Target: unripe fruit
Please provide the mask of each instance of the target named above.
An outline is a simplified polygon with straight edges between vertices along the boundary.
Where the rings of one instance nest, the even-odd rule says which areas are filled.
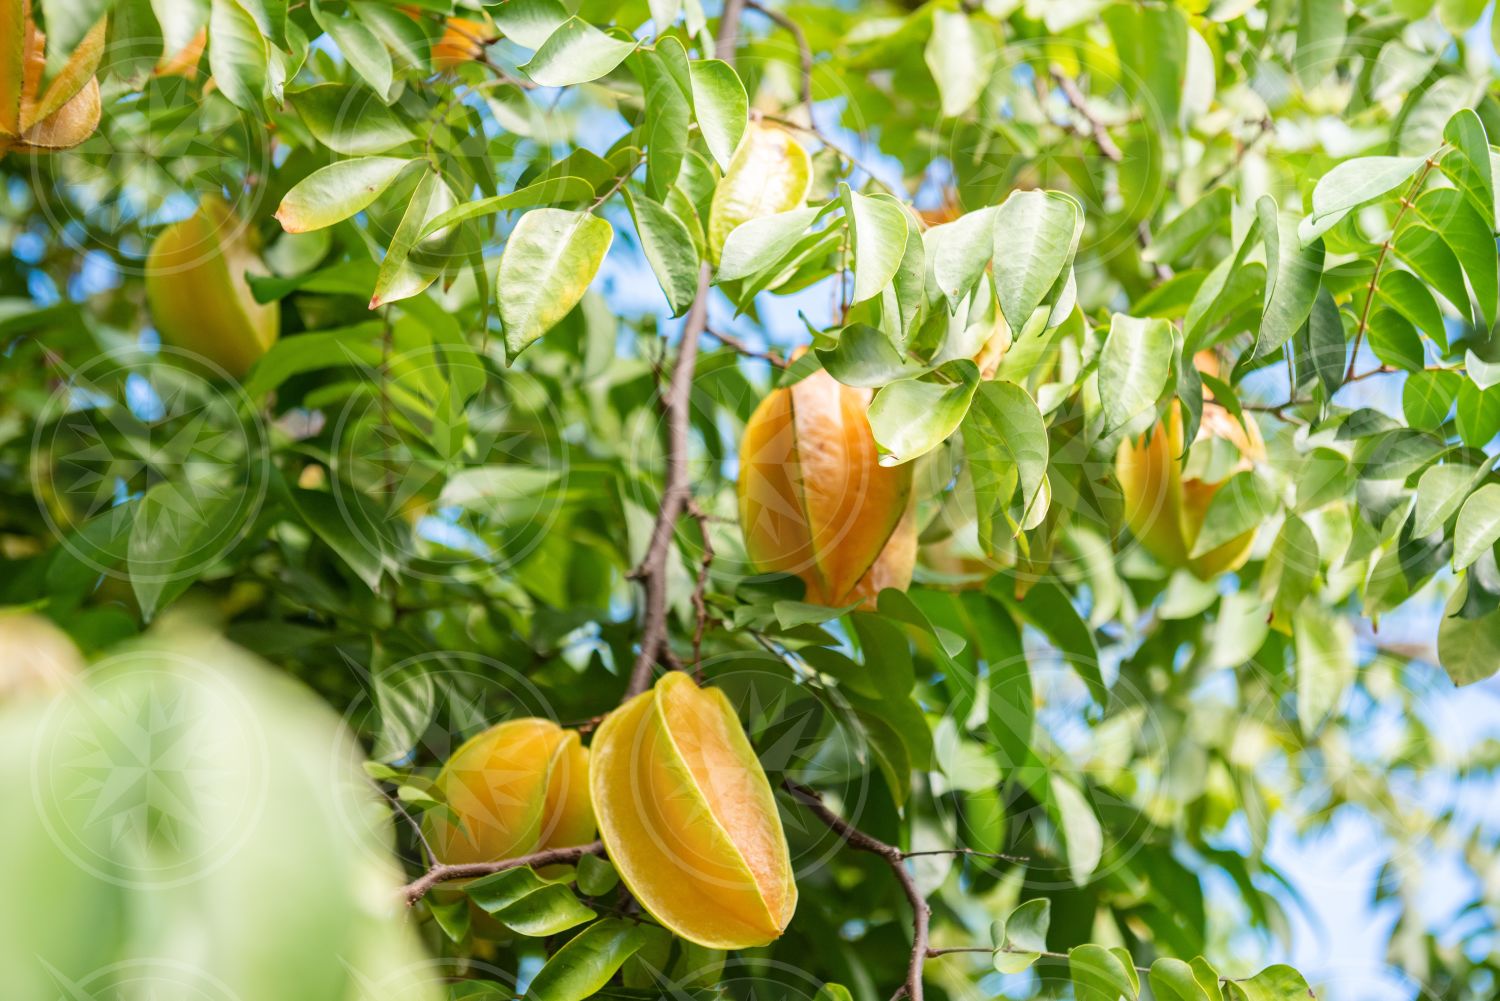
[[[1122,491],[1126,520],[1135,538],[1160,562],[1172,568],[1186,568],[1204,581],[1240,567],[1248,557],[1255,537],[1254,528],[1199,556],[1190,556],[1214,496],[1233,474],[1252,468],[1266,457],[1264,443],[1254,422],[1243,424],[1217,403],[1205,402],[1194,449],[1206,448],[1214,438],[1229,442],[1238,452],[1238,459],[1226,469],[1201,469],[1214,477],[1210,480],[1195,474],[1191,463],[1186,472],[1180,460],[1183,452],[1183,428],[1180,404],[1174,402],[1165,425],[1159,423],[1142,439],[1122,441],[1116,455],[1116,475]]]
[[[427,814],[427,836],[441,862],[455,864],[494,861],[526,855],[543,849],[584,845],[594,838],[594,820],[588,793],[589,751],[581,746],[577,733],[544,719],[528,717],[503,722],[466,741],[448,758],[435,783],[458,820],[456,824],[439,810]]]
[[[593,739],[592,801],[604,847],[632,895],[661,924],[682,938],[712,949],[741,949],[765,944],[782,935],[795,909],[797,892],[787,844],[769,782],[727,698],[717,689],[703,689],[682,672],[667,672],[652,689],[629,700],[605,719]]]
[[[253,243],[253,234],[222,198],[206,195],[193,216],[167,227],[154,241],[147,259],[146,290],[150,314],[163,342],[204,357],[234,377],[242,377],[279,336],[280,313],[277,303],[257,304],[244,277],[245,271],[268,272]]]
[[[904,589],[910,584],[916,553],[916,525],[911,507],[912,465],[882,467],[866,414],[871,391],[844,386],[822,370],[788,388],[775,390],[760,403],[747,424],[740,447],[739,513],[747,554],[758,571],[796,574],[807,584],[806,601],[833,606],[872,600],[885,587]]]

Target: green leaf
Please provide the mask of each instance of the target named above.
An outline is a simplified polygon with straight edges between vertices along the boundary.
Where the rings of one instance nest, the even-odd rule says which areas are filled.
[[[1455,685],[1469,685],[1493,676],[1500,667],[1500,610],[1493,610],[1474,618],[1465,617],[1462,613],[1470,596],[1470,589],[1476,585],[1470,570],[1451,595],[1439,626],[1437,644],[1439,661]]]
[[[1226,229],[1233,203],[1233,194],[1228,188],[1218,186],[1179,214],[1159,230],[1153,233],[1150,245],[1142,252],[1142,257],[1149,262],[1172,263],[1197,251],[1210,236]]]
[[[1190,557],[1197,558],[1256,528],[1274,514],[1278,504],[1278,499],[1273,489],[1254,470],[1245,470],[1235,474],[1219,488],[1208,507],[1202,527],[1191,549]]]
[[[686,225],[664,206],[644,195],[636,195],[627,188],[625,193],[627,204],[635,223],[642,249],[665,295],[674,316],[682,315],[691,305],[696,295],[700,266],[696,246]]]
[[[878,391],[868,409],[869,420],[880,454],[879,464],[889,466],[907,462],[936,448],[956,430],[967,412],[980,380],[977,366],[966,358],[944,363],[928,376],[893,383]]]
[[[674,35],[660,38],[654,48],[642,50],[639,64],[643,89],[645,146],[646,152],[646,190],[655,199],[662,200],[677,178],[686,151],[692,114],[691,87],[688,56],[681,42]]]
[[[630,955],[637,951],[643,943],[643,935],[635,925],[623,919],[605,918],[589,926],[554,953],[533,979],[525,996],[528,1001],[582,1001],[604,986]]]
[[[824,209],[817,207],[806,207],[750,219],[732,229],[722,244],[716,278],[718,282],[734,281],[754,274],[774,264],[795,245]]]
[[[1445,241],[1433,229],[1421,224],[1404,225],[1396,235],[1393,246],[1396,255],[1409,266],[1417,275],[1440,293],[1462,313],[1469,313],[1469,297],[1460,263]]]
[[[564,882],[541,877],[529,867],[516,867],[475,880],[464,887],[465,894],[476,904],[507,927],[520,934],[535,937],[554,935],[592,919],[596,914],[581,903]]]
[[[1456,148],[1443,161],[1443,169],[1464,192],[1479,215],[1486,220],[1493,220],[1495,215],[1495,188],[1489,142],[1484,124],[1476,112],[1470,108],[1460,108],[1446,124],[1443,133],[1444,140]],[[1458,162],[1464,163],[1466,169],[1458,169]]]
[[[453,206],[455,196],[438,173],[429,170],[421,178],[394,234],[379,269],[369,308],[374,309],[381,305],[415,296],[432,284],[440,270],[440,263],[422,258],[423,243],[441,245],[443,235],[441,231],[424,240],[421,236],[427,223]]]
[[[236,107],[249,112],[259,112],[265,95],[269,54],[265,37],[246,7],[238,0],[213,0],[210,11],[209,32],[209,65],[219,89]]]
[[[413,160],[389,157],[367,157],[336,162],[311,173],[296,184],[284,197],[275,215],[287,232],[297,233],[320,229],[349,218],[369,206]]]
[[[398,565],[393,553],[393,547],[383,531],[377,515],[359,506],[357,502],[343,503],[328,492],[298,489],[291,492],[293,506],[311,532],[333,550],[355,574],[373,591],[378,591],[384,571],[389,569],[394,573]],[[356,495],[349,493],[351,501]]]
[[[1500,539],[1500,484],[1488,483],[1479,488],[1467,498],[1459,512],[1454,532],[1453,568],[1460,571],[1469,566]]]
[[[1146,115],[1148,127],[1165,131],[1175,129],[1179,120],[1187,71],[1189,28],[1184,15],[1175,7],[1141,6],[1114,4],[1103,9],[1102,18],[1114,43],[1123,71],[1120,79],[1135,105]]]
[[[1274,618],[1278,621],[1288,621],[1307,595],[1311,592],[1319,571],[1320,565],[1318,539],[1303,520],[1293,515],[1288,515],[1267,557],[1261,578],[1260,589],[1262,598],[1271,602]]]
[[[847,987],[836,983],[825,983],[819,989],[811,1001],[853,1001],[853,996]]]
[[[1013,331],[1019,333],[1066,269],[1076,249],[1083,221],[1081,209],[1073,198],[1060,192],[1034,190],[1013,192],[997,210],[993,222],[993,246],[994,280],[1002,313]]]
[[[1465,379],[1460,386],[1457,399],[1455,417],[1459,435],[1464,444],[1474,448],[1484,448],[1500,431],[1500,388],[1481,389],[1471,380]]]
[[[882,331],[864,324],[851,324],[840,331],[834,348],[816,348],[816,353],[825,370],[842,384],[854,387],[877,388],[899,380],[918,376],[924,373],[924,367],[907,359],[899,353]]]
[[[1105,417],[1103,435],[1111,435],[1119,431],[1143,430],[1155,421],[1157,404],[1166,386],[1172,367],[1175,332],[1170,322],[1162,319],[1142,319],[1115,312],[1111,318],[1110,329],[1100,353],[1098,379],[1100,402]]]
[[[1422,372],[1425,362],[1424,353],[1420,338],[1414,326],[1395,310],[1381,308],[1372,315],[1367,326],[1367,337],[1371,350],[1383,364],[1413,372]]]
[[[854,285],[852,302],[856,304],[880,294],[893,280],[902,263],[908,236],[908,218],[905,210],[897,200],[886,194],[866,196],[853,191],[847,184],[840,182],[839,191],[849,224],[853,246]]]
[[[949,312],[954,312],[962,300],[975,288],[993,256],[995,244],[994,220],[998,209],[992,206],[967,213],[952,222],[933,227],[923,235],[927,259],[926,267],[930,285],[929,294],[946,298]]]
[[[1152,963],[1148,977],[1155,1001],[1221,1001],[1216,976],[1212,982],[1212,988],[1207,987],[1193,966],[1179,959],[1162,956]]]
[[[994,923],[996,953],[992,961],[998,972],[1009,974],[1019,973],[1030,967],[1047,948],[1046,938],[1050,923],[1051,899],[1043,897],[1025,901],[1013,909],[1007,917]]]
[[[227,491],[211,482],[200,484],[165,481],[152,486],[134,508],[126,554],[130,583],[144,620],[150,621],[158,611],[184,592],[211,563],[216,553],[227,550],[236,539],[244,513],[244,499],[234,490]]]
[[[1347,29],[1343,0],[1298,0],[1298,11],[1294,22],[1296,26],[1296,50],[1292,60],[1295,73],[1303,86],[1309,88],[1323,79],[1334,69],[1341,52]]]
[[[1295,223],[1277,212],[1274,200],[1263,195],[1257,205],[1257,212],[1267,249],[1267,289],[1254,354],[1256,358],[1264,357],[1281,348],[1309,318],[1320,284],[1325,250],[1321,240],[1314,240],[1306,246],[1299,246]]]
[[[47,36],[46,75],[49,79],[59,74],[91,30],[95,29],[99,21],[108,14],[115,0],[39,0]]]
[[[748,117],[748,100],[744,86],[738,75],[728,63],[717,59],[694,60],[689,65],[694,113],[705,143],[721,170],[728,170],[735,151],[745,131]]]
[[[317,23],[330,37],[353,69],[377,94],[386,97],[391,93],[394,71],[390,53],[371,29],[351,17],[338,17],[324,12],[318,2],[312,2],[311,9]]]
[[[1447,338],[1441,312],[1430,290],[1412,272],[1396,269],[1389,269],[1382,272],[1377,287],[1377,296],[1393,308],[1440,346],[1446,346]],[[1339,339],[1343,339],[1342,326]]]
[[[1297,715],[1303,735],[1311,738],[1340,704],[1356,675],[1353,631],[1348,618],[1334,615],[1319,605],[1304,603],[1293,616],[1292,628],[1296,655]]]
[[[589,896],[599,896],[610,891],[618,884],[619,876],[614,866],[605,858],[595,855],[583,855],[577,863],[577,884],[580,891]]]
[[[1402,389],[1402,401],[1403,411],[1409,426],[1426,430],[1438,430],[1451,412],[1464,378],[1456,372],[1441,370],[1423,370],[1412,372],[1407,378]]]
[[[1384,194],[1411,178],[1428,158],[1424,155],[1403,157],[1379,156],[1356,158],[1342,162],[1323,175],[1314,188],[1312,196],[1312,211],[1299,224],[1298,235],[1301,242],[1309,243],[1334,226],[1352,209]]]
[[[509,237],[499,265],[496,290],[506,342],[507,360],[512,363],[518,354],[558,323],[580,301],[598,271],[612,242],[613,230],[608,222],[590,213],[538,207],[523,215]]]
[[[1472,466],[1456,463],[1447,463],[1432,466],[1423,472],[1417,484],[1412,534],[1417,538],[1424,538],[1440,531],[1469,495],[1481,470]]]
[[[1077,1001],[1132,1001],[1138,995],[1131,972],[1114,951],[1098,945],[1086,944],[1069,950],[1069,970]]]
[[[1046,513],[1050,499],[1046,475],[1049,456],[1049,444],[1045,422],[1037,404],[1025,390],[1007,381],[991,381],[980,384],[963,425],[965,453],[974,490],[980,545],[987,552],[994,552],[993,529],[995,515],[1003,513],[1018,482],[1022,509],[1012,535],[1024,528],[1035,527]]]
[[[1228,1001],[1309,1001],[1314,996],[1305,979],[1293,968],[1282,964],[1266,968],[1247,980],[1231,980],[1225,983],[1225,990]]]
[[[1468,277],[1475,301],[1484,317],[1486,326],[1493,325],[1500,296],[1500,277],[1497,273],[1497,249],[1493,226],[1488,216],[1481,216],[1457,190],[1446,188],[1433,188],[1423,193],[1416,201],[1417,211],[1433,230],[1439,233]],[[1446,342],[1446,334],[1435,338],[1440,344]]]
[[[1100,822],[1093,807],[1079,790],[1062,776],[1053,774],[1050,778],[1050,788],[1057,812],[1057,821],[1062,831],[1066,847],[1070,876],[1077,886],[1085,885],[1099,864],[1104,849],[1104,837]]]
[[[487,10],[498,28],[505,37],[526,48],[535,50],[541,47],[570,16],[567,10],[559,0],[507,0],[507,2],[490,6]]]
[[[547,87],[564,87],[593,81],[610,73],[636,49],[637,44],[634,40],[615,37],[574,16],[558,26],[535,53],[530,61],[520,67],[534,82]]]
[[[288,99],[308,129],[319,142],[338,153],[349,156],[366,156],[383,153],[391,149],[416,140],[414,132],[386,106],[383,100],[365,88],[327,82],[288,94]]]
[[[988,83],[994,66],[995,56],[992,42],[980,33],[966,13],[938,8],[932,12],[932,32],[924,50],[924,60],[938,87],[943,117],[960,117],[974,105]]]
[[[1319,289],[1308,318],[1307,349],[1312,370],[1323,388],[1325,397],[1330,397],[1342,385],[1345,375],[1348,349],[1345,331],[1339,309],[1327,287]]]

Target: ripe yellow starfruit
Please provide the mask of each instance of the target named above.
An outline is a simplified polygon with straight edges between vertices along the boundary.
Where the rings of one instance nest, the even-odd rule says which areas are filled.
[[[796,909],[797,891],[787,845],[770,785],[731,705],[720,689],[700,688],[686,673],[669,672],[650,690],[635,696],[606,718],[592,740],[591,798],[606,852],[634,897],[658,922],[682,938],[712,949],[743,949],[768,943],[782,934]]]
[[[0,0],[0,156],[10,149],[42,153],[76,147],[96,131],[101,115],[100,89],[95,74],[103,54],[106,36],[106,21],[102,17],[84,37],[55,76],[42,87],[45,64],[45,36],[33,22],[30,0]]]
[[[529,717],[505,721],[474,736],[453,752],[435,782],[457,822],[437,810],[428,813],[426,824],[429,841],[442,863],[463,864],[513,858],[546,849],[583,845],[593,840],[595,827],[588,789],[589,753],[581,744],[577,733],[542,718]]]
[[[822,370],[785,389],[775,390],[760,403],[747,424],[740,447],[739,516],[748,557],[759,571],[797,574],[806,584],[806,601],[835,607],[859,601],[869,603],[886,587],[905,589],[910,583],[916,556],[916,525],[911,503],[912,465],[880,466],[877,447],[866,414],[871,391],[844,386]]]
[[[1215,440],[1232,445],[1238,455],[1231,463],[1193,462],[1183,465],[1183,424],[1180,405],[1174,401],[1165,424],[1160,422],[1141,438],[1122,441],[1117,452],[1115,470],[1122,492],[1126,520],[1134,536],[1153,557],[1171,568],[1186,568],[1204,581],[1240,567],[1248,558],[1256,533],[1252,529],[1205,553],[1195,556],[1191,555],[1214,496],[1231,476],[1266,460],[1264,442],[1254,422],[1242,423],[1221,406],[1206,400],[1193,450],[1211,450]]]
[[[749,220],[798,208],[805,202],[813,177],[811,159],[806,150],[784,128],[751,121],[744,134],[724,175],[716,186],[710,207],[708,227],[708,242],[713,261],[717,262],[727,236],[734,228]]]
[[[278,303],[256,303],[244,275],[246,271],[264,273],[268,270],[256,251],[253,232],[221,197],[206,196],[193,216],[167,227],[154,241],[146,263],[146,293],[151,316],[163,342],[202,356],[236,378],[241,376],[272,346],[279,336],[280,316]]]
[[[499,34],[490,24],[466,18],[452,17],[445,21],[442,34],[431,46],[431,60],[433,68],[439,71],[448,71],[483,57],[486,47],[499,39]]]

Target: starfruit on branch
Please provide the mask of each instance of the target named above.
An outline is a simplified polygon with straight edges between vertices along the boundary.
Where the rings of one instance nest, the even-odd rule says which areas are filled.
[[[1184,429],[1181,403],[1172,401],[1166,418],[1141,437],[1122,440],[1117,451],[1115,469],[1123,497],[1126,521],[1136,539],[1154,558],[1169,567],[1186,568],[1203,581],[1239,568],[1248,559],[1256,534],[1253,526],[1203,553],[1198,545],[1212,502],[1236,474],[1248,472],[1265,461],[1267,450],[1254,421],[1242,423],[1220,404],[1205,400],[1198,432],[1184,461]]]
[[[783,934],[796,908],[797,890],[787,844],[770,784],[728,699],[717,688],[701,688],[687,675],[676,671],[665,674],[651,689],[627,701],[605,719],[592,740],[591,799],[606,852],[633,896],[657,921],[680,937],[709,948],[740,949],[766,944]]]
[[[257,251],[252,228],[219,195],[204,196],[195,215],[167,227],[154,239],[146,263],[146,294],[151,317],[163,341],[205,359],[238,379],[276,342],[280,331],[280,311],[277,302],[259,303],[255,299],[244,276],[247,271],[265,274],[268,270]]]
[[[434,810],[425,818],[429,841],[441,863],[456,864],[498,861],[548,849],[584,845],[593,840],[595,825],[589,798],[590,755],[575,732],[546,719],[527,717],[502,722],[469,739],[450,756],[435,781],[452,815]]]
[[[76,147],[97,129],[101,113],[100,89],[95,74],[103,54],[106,36],[106,18],[100,17],[54,77],[42,84],[46,62],[45,37],[33,20],[30,0],[0,0],[0,155],[11,149],[43,153]]]
[[[912,466],[882,466],[866,413],[871,391],[842,385],[825,371],[818,371],[788,388],[775,390],[760,403],[747,423],[740,447],[739,513],[747,554],[758,571],[796,574],[806,583],[806,601],[835,607],[859,601],[870,605],[883,588],[909,586],[915,560],[916,528],[912,504]]]

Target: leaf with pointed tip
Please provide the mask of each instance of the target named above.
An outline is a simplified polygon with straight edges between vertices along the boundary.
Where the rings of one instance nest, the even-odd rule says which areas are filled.
[[[1046,480],[1049,446],[1045,422],[1037,404],[1023,388],[1006,381],[986,381],[979,386],[963,425],[965,456],[969,463],[980,545],[988,554],[994,551],[994,520],[1011,500],[1010,493],[1020,486],[1020,517],[1012,520],[1012,537],[1026,527],[1035,527],[1046,512],[1049,500]]]
[[[549,87],[564,87],[593,81],[610,73],[637,48],[636,41],[616,37],[597,28],[575,15],[557,27],[528,62],[520,67],[536,83]]]
[[[889,195],[866,196],[852,190],[847,184],[841,183],[839,191],[849,223],[853,245],[854,283],[852,302],[856,304],[876,296],[891,283],[902,263],[908,235],[907,214],[899,202]]]
[[[998,207],[990,206],[966,214],[951,222],[930,228],[924,235],[929,297],[946,299],[949,313],[955,312],[961,300],[972,292],[993,257],[995,244],[994,222]]]
[[[877,392],[869,407],[869,420],[880,454],[879,464],[889,466],[907,462],[938,447],[958,428],[968,410],[980,380],[977,366],[966,358],[943,363],[927,377],[896,382],[886,386]]]
[[[369,308],[374,309],[381,305],[409,298],[424,291],[437,277],[441,267],[435,262],[422,260],[420,252],[426,223],[449,209],[455,200],[452,191],[437,172],[429,171],[420,179],[381,263]],[[425,242],[438,243],[443,235],[440,230]]]
[[[666,296],[674,317],[683,314],[691,305],[696,294],[700,268],[700,261],[694,240],[685,223],[663,205],[644,195],[636,195],[627,188],[626,200],[637,230],[643,252]]]
[[[275,215],[287,232],[298,233],[321,229],[348,218],[368,207],[395,179],[404,168],[415,161],[403,158],[381,157],[366,157],[336,162],[311,173],[296,184],[284,197]]]
[[[382,98],[362,87],[327,82],[288,94],[287,98],[308,129],[319,142],[338,153],[349,156],[366,156],[384,153],[393,148],[416,140],[416,134],[391,111]]]
[[[269,54],[266,41],[250,12],[237,0],[213,0],[209,24],[209,65],[219,89],[229,101],[242,110],[252,112],[260,110],[265,95]]]
[[[1315,185],[1312,196],[1312,210],[1298,226],[1298,238],[1303,243],[1310,243],[1337,224],[1350,210],[1376,198],[1395,188],[1413,176],[1427,160],[1427,156],[1373,156],[1346,160],[1325,173]]]
[[[1453,568],[1460,571],[1472,564],[1500,538],[1500,484],[1489,483],[1482,486],[1466,499],[1459,513],[1454,532]]]
[[[997,210],[993,220],[993,241],[994,281],[1002,313],[1013,331],[1023,330],[1035,309],[1043,302],[1071,261],[1081,232],[1082,213],[1074,198],[1059,192],[1033,190],[1013,192]]]
[[[632,954],[639,950],[644,942],[644,936],[636,924],[617,918],[605,918],[589,926],[555,952],[531,981],[525,996],[526,1001],[581,1001],[599,991]]]
[[[505,338],[508,362],[559,322],[580,300],[600,268],[614,236],[610,223],[590,213],[540,207],[524,214],[507,240],[498,271],[496,291]]]
[[[504,3],[491,6],[488,10],[497,27],[506,38],[526,48],[535,50],[541,47],[548,39],[570,16],[567,10],[559,0],[510,0]]]
[[[732,229],[723,243],[715,279],[720,282],[732,281],[747,277],[772,265],[794,246],[822,211],[823,207],[806,207],[750,219]]]
[[[705,143],[722,170],[727,170],[746,128],[748,119],[748,98],[743,84],[735,70],[726,62],[716,59],[695,60],[689,65],[694,113]]]
[[[1299,245],[1296,224],[1287,216],[1278,213],[1275,200],[1263,195],[1257,204],[1257,214],[1267,249],[1267,289],[1254,352],[1255,358],[1263,357],[1281,348],[1308,319],[1320,287],[1325,247],[1319,238],[1303,246]]]

